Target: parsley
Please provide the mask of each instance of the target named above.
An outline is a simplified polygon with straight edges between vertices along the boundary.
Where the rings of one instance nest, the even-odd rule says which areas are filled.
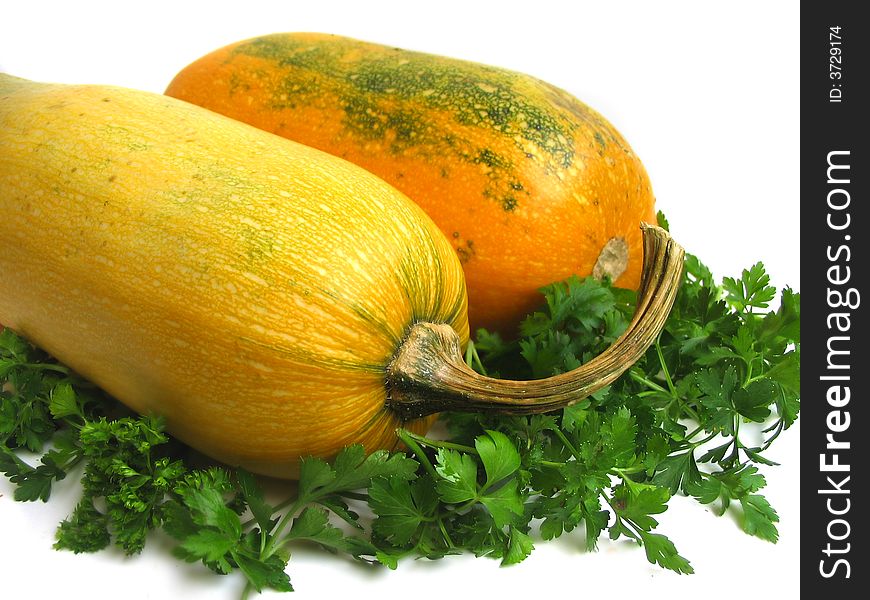
[[[375,562],[378,549],[363,536],[359,516],[348,507],[348,499],[357,499],[375,477],[403,481],[414,477],[419,463],[400,453],[376,452],[366,456],[361,446],[348,447],[330,464],[316,458],[303,461],[297,496],[280,506],[269,506],[255,477],[242,470],[189,468],[180,457],[185,449],[164,433],[162,420],[149,416],[133,416],[8,329],[0,332],[0,469],[16,486],[14,497],[20,501],[49,500],[53,484],[63,479],[76,464],[85,463],[81,477],[82,495],[72,513],[57,529],[55,549],[94,553],[114,543],[130,556],[140,553],[152,531],[162,529],[179,543],[172,552],[183,560],[200,563],[220,574],[239,570],[248,582],[244,592],[265,590],[292,591],[287,569],[289,543],[315,543],[333,552],[343,552],[363,561]],[[19,456],[20,451],[43,452],[36,467]],[[330,515],[351,526],[358,535],[349,535],[333,523]]]
[[[49,500],[53,483],[62,480],[85,456],[77,440],[76,433],[91,414],[106,402],[105,398],[89,384],[9,330],[4,328],[0,333],[0,470],[17,486],[13,497],[20,501]],[[32,466],[18,456],[18,450],[42,453],[38,466]],[[54,446],[46,451],[48,444]]]
[[[432,557],[463,550],[499,558],[505,563],[521,561],[530,551],[535,527],[542,539],[552,539],[585,525],[587,548],[595,549],[604,530],[611,539],[626,537],[644,547],[649,561],[679,573],[692,573],[692,566],[657,528],[656,515],[665,511],[673,494],[686,494],[705,504],[717,503],[719,515],[736,507],[745,532],[775,543],[779,516],[759,491],[766,485],[758,467],[775,464],[763,455],[777,437],[795,422],[799,411],[800,296],[789,289],[782,290],[777,310],[768,310],[776,295],[761,262],[717,287],[708,268],[694,256],[688,256],[684,285],[661,337],[626,375],[585,401],[554,414],[525,417],[449,414],[450,440],[441,441],[403,433],[403,439],[428,471],[428,479],[400,486],[378,481],[373,530],[392,557],[408,554]],[[572,279],[543,289],[547,306],[523,322],[520,339],[509,341],[481,329],[467,355],[467,364],[481,372],[510,377],[543,377],[570,370],[605,349],[625,327],[632,312],[632,294],[592,280]],[[493,454],[496,439],[506,468],[501,486],[492,486]],[[743,431],[752,423],[770,423],[762,443],[747,444]]]
[[[763,455],[778,436],[795,422],[800,409],[800,295],[787,288],[781,291],[777,310],[769,310],[776,293],[762,264],[757,263],[736,278],[725,278],[719,287],[710,271],[697,257],[688,255],[684,283],[665,328],[656,344],[623,377],[583,402],[553,415],[505,418],[488,415],[448,415],[452,443],[466,444],[465,461],[480,461],[470,444],[496,430],[507,436],[520,454],[520,493],[524,513],[494,534],[497,523],[493,512],[472,522],[480,548],[488,539],[490,556],[507,556],[515,532],[530,532],[536,524],[541,538],[550,540],[585,524],[587,548],[595,549],[605,529],[611,538],[627,537],[644,546],[648,560],[680,573],[692,573],[692,567],[667,537],[657,532],[655,515],[665,510],[670,497],[681,492],[704,504],[717,504],[721,515],[736,506],[745,532],[775,543],[779,516],[760,492],[766,483],[758,468],[775,464]],[[523,322],[520,340],[508,341],[481,329],[468,353],[468,365],[480,372],[510,377],[542,377],[566,371],[604,350],[624,328],[632,312],[632,294],[590,280],[574,279],[545,288],[546,308]],[[749,444],[742,433],[752,423],[768,423],[763,442]],[[427,516],[442,516],[447,540],[451,538],[450,521],[435,506]],[[448,445],[434,440],[419,439],[418,449]],[[472,465],[465,464],[466,479],[474,472]],[[425,540],[438,539],[430,530]],[[422,518],[421,527],[433,527]]]
[[[648,561],[681,574],[693,573],[692,565],[657,526],[673,495],[688,495],[720,514],[735,513],[746,533],[776,543],[778,514],[761,492],[767,484],[761,470],[775,465],[764,455],[773,442],[796,421],[800,408],[800,295],[787,288],[777,294],[761,262],[717,284],[708,268],[695,256],[686,257],[684,283],[661,337],[625,375],[584,401],[550,414],[518,417],[453,413],[443,416],[449,435],[444,440],[398,431],[408,453],[379,451],[367,456],[361,446],[348,446],[331,464],[311,457],[303,462],[295,495],[273,504],[250,472],[214,467],[197,470],[184,462],[184,448],[165,434],[160,419],[132,414],[8,329],[0,334],[0,469],[15,486],[16,501],[48,501],[53,487],[74,471],[81,477],[82,495],[71,515],[58,526],[55,548],[89,553],[115,544],[129,555],[140,552],[154,530],[161,529],[176,541],[173,555],[221,574],[236,572],[246,579],[245,592],[293,589],[287,569],[293,544],[312,544],[363,562],[395,568],[403,559],[466,553],[498,559],[504,566],[521,562],[542,542],[583,529],[585,547],[596,550],[604,533],[611,539],[627,538],[643,548]],[[625,329],[633,311],[634,294],[588,278],[574,278],[544,288],[545,305],[522,323],[518,340],[480,329],[465,355],[468,365],[482,373],[514,379],[545,377],[573,369],[601,352]],[[761,442],[746,429],[764,427]],[[23,456],[38,454],[33,464]]]
[[[128,555],[140,552],[144,546],[147,533],[162,523],[164,518],[164,498],[185,470],[182,462],[160,453],[160,446],[169,441],[159,420],[149,417],[135,419],[127,417],[112,421],[102,418],[87,422],[79,431],[79,445],[82,454],[87,460],[82,481],[84,493],[72,517],[60,524],[55,548],[79,552],[91,550],[96,547],[95,538],[107,541],[113,532],[116,544]],[[80,515],[94,515],[96,499],[102,499],[106,506],[99,519],[81,519]],[[96,523],[102,523],[103,531],[96,531]],[[84,535],[83,530],[87,530],[90,535]]]

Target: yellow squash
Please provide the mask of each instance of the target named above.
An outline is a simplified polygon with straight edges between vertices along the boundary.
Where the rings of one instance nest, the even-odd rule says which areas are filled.
[[[107,86],[40,84],[0,74],[0,320],[140,413],[164,415],[170,433],[217,459],[270,475],[293,476],[303,455],[332,456],[346,444],[361,442],[369,449],[396,446],[395,428],[401,425],[422,432],[432,421],[425,416],[445,407],[537,412],[574,402],[621,373],[654,338],[669,307],[679,278],[680,249],[661,230],[647,230],[648,273],[628,340],[614,344],[612,355],[568,375],[527,385],[482,378],[463,366],[460,351],[469,338],[462,268],[448,240],[416,205],[380,179],[349,162],[166,96]]]

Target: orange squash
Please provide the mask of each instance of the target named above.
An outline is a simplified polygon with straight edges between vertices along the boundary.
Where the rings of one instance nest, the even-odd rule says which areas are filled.
[[[538,288],[571,275],[609,275],[617,286],[636,288],[640,280],[642,253],[640,222],[655,222],[654,198],[646,171],[625,140],[605,118],[566,92],[533,77],[498,68],[323,34],[285,33],[237,42],[204,56],[178,73],[165,93],[352,161],[386,180],[419,204],[445,233],[462,261],[469,295],[470,326],[509,330],[541,301]]]

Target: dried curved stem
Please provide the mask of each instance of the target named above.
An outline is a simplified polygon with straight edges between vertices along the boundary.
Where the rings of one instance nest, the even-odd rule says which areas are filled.
[[[527,414],[547,412],[573,404],[612,382],[640,358],[659,335],[671,310],[682,279],[684,251],[663,229],[642,223],[644,247],[644,265],[635,314],[625,332],[610,347],[590,361],[572,371],[544,379],[525,381],[502,380],[483,376],[469,368],[464,362],[458,337],[452,328],[446,324],[418,323],[412,326],[406,339],[400,347],[387,372],[388,406],[407,420],[446,410]]]

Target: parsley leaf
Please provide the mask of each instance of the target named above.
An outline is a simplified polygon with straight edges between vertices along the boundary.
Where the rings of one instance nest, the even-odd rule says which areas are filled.
[[[780,520],[776,512],[762,495],[749,494],[740,499],[744,514],[744,528],[747,533],[775,543],[778,539],[778,532],[774,524]]]
[[[506,565],[515,564],[520,562],[529,556],[534,548],[532,538],[515,527],[510,527],[508,547],[501,564]]]
[[[472,456],[455,451],[441,448],[438,452],[436,470],[440,478],[436,484],[436,488],[442,501],[451,504],[456,504],[476,500],[478,491],[477,479],[478,467],[476,462]]]
[[[748,269],[743,270],[740,280],[726,276],[723,280],[723,287],[727,295],[728,301],[737,307],[740,312],[754,308],[768,308],[769,302],[775,298],[776,289],[769,285],[770,281],[769,276],[766,272],[762,263],[758,262]]]
[[[395,546],[400,547],[409,543],[422,525],[434,515],[438,504],[438,497],[432,493],[433,487],[431,480],[419,479],[413,482],[395,477],[388,478],[380,477],[374,479],[369,489],[369,505],[377,516],[372,526],[375,533]]]
[[[488,429],[485,434],[475,439],[475,447],[484,466],[486,477],[485,487],[489,487],[514,474],[520,468],[520,456],[514,445],[504,433]]]
[[[671,455],[658,462],[656,468],[658,473],[653,477],[652,482],[669,490],[671,495],[675,494],[680,490],[686,491],[694,486],[701,483],[702,478],[694,457],[694,452],[690,451]]]
[[[691,566],[688,560],[680,556],[674,545],[666,536],[656,533],[651,533],[644,531],[639,532],[649,562],[658,564],[663,567],[681,574],[691,574],[695,571]]]
[[[33,501],[37,500],[48,501],[51,493],[51,488],[53,481],[63,479],[67,472],[59,466],[54,458],[48,454],[42,457],[39,467],[32,467],[7,448],[0,446],[0,469],[17,487],[14,493],[14,499],[18,501]]]

